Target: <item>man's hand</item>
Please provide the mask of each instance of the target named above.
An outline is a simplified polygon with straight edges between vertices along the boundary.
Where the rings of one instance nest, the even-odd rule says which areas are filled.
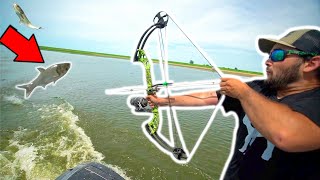
[[[231,78],[221,78],[221,84],[220,82],[221,91],[220,89],[221,94],[222,94],[238,99],[240,99],[246,96],[251,89],[247,84],[237,79]]]
[[[162,98],[160,98],[155,95],[148,95],[146,98],[148,101],[150,107],[153,108],[156,106],[159,106]]]

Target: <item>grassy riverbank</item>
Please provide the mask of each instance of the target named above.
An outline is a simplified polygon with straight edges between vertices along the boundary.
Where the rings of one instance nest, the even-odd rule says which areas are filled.
[[[129,60],[130,58],[130,56],[119,55],[111,54],[102,53],[86,51],[78,50],[68,49],[62,48],[50,47],[44,46],[40,46],[40,49],[43,50],[50,51],[54,51],[58,52],[74,54],[87,55],[92,56],[107,57],[112,58],[125,59]]]
[[[42,46],[40,46],[40,50],[53,51],[65,53],[78,54],[82,55],[95,56],[103,57],[116,58],[121,59],[130,60],[130,56],[119,55],[95,52],[78,50],[69,49],[52,47]],[[260,76],[264,75],[260,72],[247,71],[245,70],[234,69],[223,67],[219,67],[222,72],[226,74],[233,74],[243,76],[249,76],[247,77],[254,76]],[[204,65],[185,63],[181,62],[169,61],[169,64],[172,65],[185,67],[201,69],[210,71],[213,69],[208,65]],[[154,62],[158,62],[158,60],[154,59],[153,60]]]

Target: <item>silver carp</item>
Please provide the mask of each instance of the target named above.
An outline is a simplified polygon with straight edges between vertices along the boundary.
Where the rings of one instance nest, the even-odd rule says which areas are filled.
[[[18,4],[14,3],[13,6],[14,9],[16,13],[20,20],[19,23],[22,24],[23,24],[30,28],[35,29],[42,29],[42,27],[39,27],[32,25],[33,24],[29,21],[24,12]]]
[[[67,73],[71,67],[71,63],[58,63],[60,64],[56,64],[52,65],[46,69],[42,67],[37,67],[37,68],[39,72],[38,76],[31,81],[27,84],[19,85],[16,86],[16,88],[23,89],[25,90],[25,98],[29,98],[29,97],[33,91],[36,87],[41,87],[46,88],[47,85],[53,82],[54,84],[60,79],[67,74]]]

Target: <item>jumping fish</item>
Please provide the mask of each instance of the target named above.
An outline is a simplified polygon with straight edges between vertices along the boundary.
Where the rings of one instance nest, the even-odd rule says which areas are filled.
[[[46,69],[42,67],[37,67],[37,68],[39,72],[38,76],[31,81],[27,84],[19,85],[16,86],[16,88],[24,89],[25,91],[25,98],[28,98],[36,87],[41,87],[46,88],[47,85],[53,82],[54,84],[65,75],[66,75],[69,70],[71,67],[71,63],[59,63],[61,64],[56,64],[52,65]]]
[[[36,29],[40,29],[43,27],[37,27],[31,24],[31,23],[26,16],[24,12],[18,4],[14,3],[13,6],[14,9],[16,13],[20,20],[19,23],[22,24],[23,24],[30,28]]]

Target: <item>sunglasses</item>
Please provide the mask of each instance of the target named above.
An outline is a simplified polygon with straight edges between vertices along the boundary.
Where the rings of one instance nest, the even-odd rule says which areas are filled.
[[[278,62],[283,61],[286,57],[288,55],[292,54],[297,55],[303,57],[312,57],[317,55],[316,53],[302,52],[304,51],[291,50],[275,49],[270,53],[269,59],[270,59],[274,62]]]

